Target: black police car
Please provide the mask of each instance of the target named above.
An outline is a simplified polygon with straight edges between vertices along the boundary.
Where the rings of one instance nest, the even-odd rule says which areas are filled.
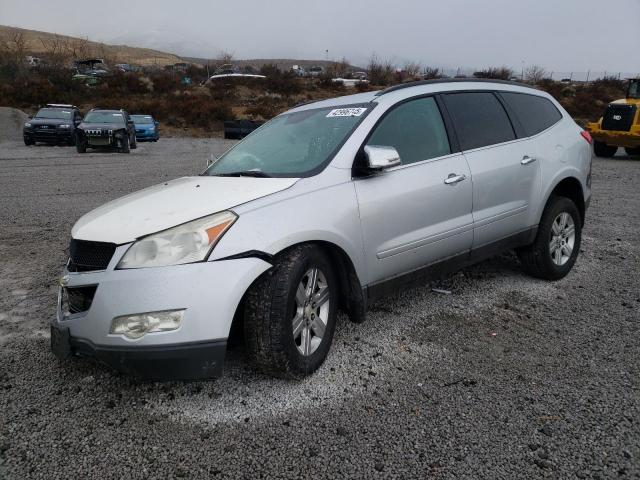
[[[77,107],[72,105],[54,104],[49,104],[45,107],[40,109],[29,121],[24,124],[23,133],[23,137],[25,145],[30,146],[38,142],[50,144],[62,144],[73,145],[75,140],[75,128],[81,121],[81,115]]]
[[[93,109],[87,113],[82,122],[76,127],[76,148],[79,153],[86,153],[87,148],[110,148],[122,153],[128,153],[137,147],[135,129],[134,123],[127,112],[123,110],[115,110]]]

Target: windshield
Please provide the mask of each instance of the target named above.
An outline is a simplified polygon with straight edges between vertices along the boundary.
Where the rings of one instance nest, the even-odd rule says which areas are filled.
[[[627,98],[640,99],[640,79],[638,80],[631,80],[630,83]]]
[[[205,171],[205,175],[220,175],[251,171],[264,173],[262,176],[289,177],[298,177],[307,176],[319,170],[326,164],[352,131],[372,108],[371,104],[345,106],[338,108],[331,107],[308,110],[280,115],[258,129],[225,154]]]
[[[84,122],[89,123],[124,123],[124,117],[122,113],[112,112],[90,112],[84,117]]]
[[[49,108],[45,108],[39,110],[34,118],[58,119],[65,120],[70,120],[72,117],[72,112],[68,110],[53,109]]]
[[[131,119],[133,120],[135,124],[153,124],[154,122],[152,117],[147,115],[131,115]]]

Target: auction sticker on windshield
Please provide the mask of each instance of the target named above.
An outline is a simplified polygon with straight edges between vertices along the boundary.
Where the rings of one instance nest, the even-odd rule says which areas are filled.
[[[335,109],[329,112],[326,117],[328,118],[335,117],[349,117],[353,116],[358,117],[362,115],[368,108],[342,108],[340,109]]]

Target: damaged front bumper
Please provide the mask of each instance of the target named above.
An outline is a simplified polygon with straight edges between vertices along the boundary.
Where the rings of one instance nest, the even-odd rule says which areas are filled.
[[[60,286],[56,319],[51,322],[51,345],[53,353],[60,358],[75,356],[92,357],[125,373],[149,379],[164,380],[213,378],[221,374],[229,331],[237,308],[245,292],[256,278],[272,266],[259,258],[249,258],[204,262],[166,267],[125,270],[116,270],[115,266],[130,245],[125,245],[118,248],[106,270],[74,273],[65,269]],[[174,330],[149,333],[135,339],[111,332],[111,325],[115,317],[181,309],[184,313],[180,326]]]

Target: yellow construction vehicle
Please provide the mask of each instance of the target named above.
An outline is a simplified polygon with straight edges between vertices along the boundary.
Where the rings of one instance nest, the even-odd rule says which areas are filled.
[[[614,101],[608,105],[602,118],[596,122],[587,124],[587,128],[594,141],[594,153],[600,157],[610,157],[614,156],[619,147],[624,147],[628,155],[640,155],[640,78],[629,80],[626,98]]]

